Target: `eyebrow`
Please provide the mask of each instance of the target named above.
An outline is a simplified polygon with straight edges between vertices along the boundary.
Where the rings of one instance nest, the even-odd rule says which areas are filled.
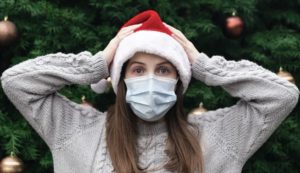
[[[138,64],[145,65],[145,63],[138,61],[133,61],[128,64],[130,66],[133,64]],[[167,64],[173,66],[169,61],[165,60],[165,61],[159,63],[156,65],[160,65]]]
[[[128,66],[132,66],[130,65],[137,63],[138,64],[145,65],[145,63],[137,61],[133,61],[129,63]]]
[[[166,64],[173,65],[171,63],[167,61],[164,61],[158,64],[159,65]]]

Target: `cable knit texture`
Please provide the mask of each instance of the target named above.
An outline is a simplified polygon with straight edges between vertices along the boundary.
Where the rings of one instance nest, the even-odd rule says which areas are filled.
[[[2,74],[1,81],[4,91],[10,100],[48,145],[52,153],[54,162],[54,173],[104,173],[114,172],[107,148],[105,123],[106,119],[106,113],[101,112],[94,108],[81,105],[73,102],[57,92],[66,85],[76,84],[87,85],[98,82],[99,80],[108,76],[108,68],[101,51],[94,55],[87,51],[77,54],[65,54],[61,53],[51,54],[27,60],[8,69]],[[246,161],[268,138],[293,109],[298,101],[299,92],[296,86],[279,77],[275,74],[247,60],[235,61],[228,61],[219,56],[208,57],[201,52],[192,66],[193,77],[210,86],[220,86],[234,97],[240,98],[236,105],[207,112],[200,116],[190,115],[188,120],[196,126],[201,135],[200,143],[203,151],[205,173],[240,173]],[[139,133],[138,137],[137,148],[139,155],[138,164],[150,172],[168,172],[162,168],[168,160],[165,150],[167,135],[167,129],[164,121],[153,125],[138,124]]]

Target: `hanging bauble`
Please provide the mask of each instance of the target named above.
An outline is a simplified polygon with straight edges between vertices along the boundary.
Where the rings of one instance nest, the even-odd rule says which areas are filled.
[[[18,35],[17,27],[16,26],[13,22],[9,21],[7,16],[6,16],[3,21],[0,22],[0,46],[9,46],[14,43],[16,42]]]
[[[93,106],[90,102],[86,101],[86,97],[83,95],[81,98],[81,105],[88,106]]]
[[[281,66],[279,69],[279,72],[277,74],[278,76],[283,78],[294,84],[295,84],[295,82],[294,77],[288,72],[286,70],[285,72]]]
[[[244,30],[244,23],[241,17],[237,16],[236,12],[234,10],[231,15],[227,17],[225,22],[224,31],[225,35],[230,38],[237,38],[241,36]]]
[[[204,106],[203,108],[203,104],[202,101],[199,105],[199,107],[192,110],[189,114],[194,115],[200,115],[204,113],[205,112],[207,112],[207,110]]]
[[[1,160],[0,165],[0,172],[3,173],[21,173],[23,171],[24,167],[24,165],[21,159],[20,159],[16,156],[13,154],[9,155],[11,156],[5,157],[5,158]]]
[[[106,92],[107,92],[112,88],[111,77],[109,77],[105,80],[107,80],[107,87]]]

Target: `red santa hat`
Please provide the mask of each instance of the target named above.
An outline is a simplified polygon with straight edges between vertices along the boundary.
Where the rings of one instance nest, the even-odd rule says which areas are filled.
[[[110,70],[110,74],[112,86],[115,93],[117,93],[117,88],[120,78],[121,71],[124,63],[134,56],[135,53],[140,52],[154,54],[166,59],[175,66],[178,72],[181,82],[183,83],[184,91],[185,92],[188,86],[191,79],[191,67],[186,53],[183,47],[172,37],[172,33],[163,23],[157,12],[152,10],[147,10],[135,16],[125,23],[121,28],[128,26],[136,24],[143,24],[134,31],[134,32],[125,38],[120,42],[115,54]],[[96,84],[92,84],[92,88],[95,92],[100,93],[104,91],[103,87],[105,87],[103,80]]]

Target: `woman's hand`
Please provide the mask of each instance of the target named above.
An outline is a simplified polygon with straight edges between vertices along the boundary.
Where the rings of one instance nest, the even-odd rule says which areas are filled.
[[[121,40],[134,32],[134,30],[140,26],[142,25],[140,24],[135,24],[137,25],[133,25],[126,27],[122,28],[117,34],[109,43],[103,51],[103,55],[106,61],[108,66],[110,65],[113,59],[117,48]]]
[[[175,40],[176,40],[182,45],[186,52],[188,56],[191,65],[192,64],[193,64],[196,58],[199,54],[199,52],[195,47],[193,43],[187,39],[183,33],[179,30],[165,23],[164,23],[168,29],[170,29],[172,31],[173,35],[172,35]]]

